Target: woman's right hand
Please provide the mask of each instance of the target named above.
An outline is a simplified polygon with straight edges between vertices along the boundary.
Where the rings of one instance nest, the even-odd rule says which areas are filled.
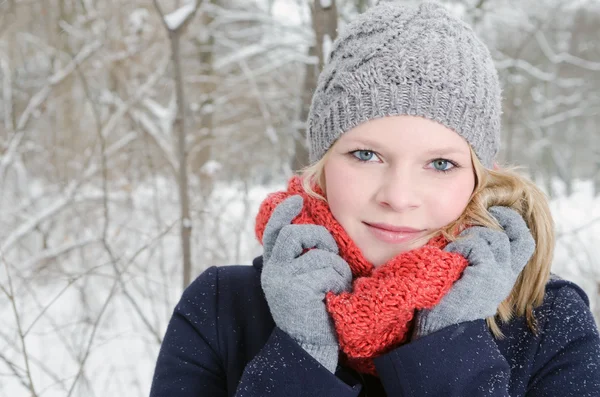
[[[338,248],[334,239],[325,227],[311,224],[298,225],[290,223],[302,211],[303,201],[302,196],[296,195],[286,199],[277,206],[267,224],[263,237],[264,250],[261,280],[262,287],[273,318],[277,326],[293,338],[310,354],[334,374],[337,364],[339,347],[334,326],[325,306],[324,300],[326,293],[330,291],[336,294],[351,290],[352,274],[348,265],[338,254]]]

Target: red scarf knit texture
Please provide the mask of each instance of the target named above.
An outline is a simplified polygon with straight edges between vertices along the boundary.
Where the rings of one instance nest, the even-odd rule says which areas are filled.
[[[415,310],[430,308],[436,305],[459,277],[468,263],[462,255],[442,251],[447,242],[442,236],[433,238],[423,247],[402,253],[376,268],[364,258],[360,250],[333,216],[327,203],[308,195],[303,189],[300,177],[294,175],[289,182],[287,191],[272,193],[262,203],[256,218],[255,233],[261,243],[266,224],[277,205],[292,195],[301,195],[304,200],[303,210],[291,223],[321,225],[327,228],[337,242],[340,256],[348,263],[353,275],[352,291],[336,295],[329,291],[325,299],[326,307],[334,322],[342,354],[341,361],[359,372],[377,375],[373,359],[409,341]],[[317,193],[322,194],[321,190],[315,187]]]

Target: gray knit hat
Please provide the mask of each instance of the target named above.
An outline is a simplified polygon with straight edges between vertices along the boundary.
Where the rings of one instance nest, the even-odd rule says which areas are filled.
[[[334,42],[330,59],[320,75],[308,118],[308,138],[311,163],[317,162],[341,135],[360,124],[369,120],[386,116],[403,115],[421,116],[438,122],[455,131],[467,140],[484,166],[491,168],[499,148],[501,121],[501,89],[497,73],[490,52],[467,24],[451,14],[440,4],[426,1],[415,7],[409,7],[396,2],[385,2],[372,7],[349,24]]]

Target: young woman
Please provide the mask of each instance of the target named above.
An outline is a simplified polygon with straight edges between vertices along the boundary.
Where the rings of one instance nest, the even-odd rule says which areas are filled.
[[[491,56],[470,28],[436,3],[424,3],[414,8],[382,2],[357,18],[335,41],[330,61],[321,74],[308,119],[311,166],[290,180],[287,191],[271,194],[261,205],[255,228],[265,252],[250,266],[211,267],[198,277],[184,293],[172,317],[158,359],[150,396],[341,396],[600,396],[600,339],[583,290],[550,274],[554,242],[552,221],[545,197],[535,186],[516,173],[494,165],[500,142],[501,90]]]

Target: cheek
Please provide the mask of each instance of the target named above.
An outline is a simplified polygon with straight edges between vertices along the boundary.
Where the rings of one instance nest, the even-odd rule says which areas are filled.
[[[341,166],[337,162],[329,161],[324,169],[325,179],[325,192],[328,204],[333,214],[336,218],[339,212],[343,212],[344,203],[343,196],[343,189],[344,183],[347,178],[346,174]]]
[[[430,203],[432,209],[437,214],[436,218],[438,221],[440,227],[447,225],[456,220],[465,210],[469,202],[474,186],[474,178],[465,177],[456,180],[444,188],[444,194],[436,199],[432,199]]]
[[[364,185],[357,173],[353,171],[352,167],[342,161],[336,161],[334,160],[327,163],[324,170],[325,178],[325,191],[327,200],[331,211],[335,218],[345,227],[345,220],[349,217],[355,216],[361,207],[361,202],[364,201],[366,190]]]

